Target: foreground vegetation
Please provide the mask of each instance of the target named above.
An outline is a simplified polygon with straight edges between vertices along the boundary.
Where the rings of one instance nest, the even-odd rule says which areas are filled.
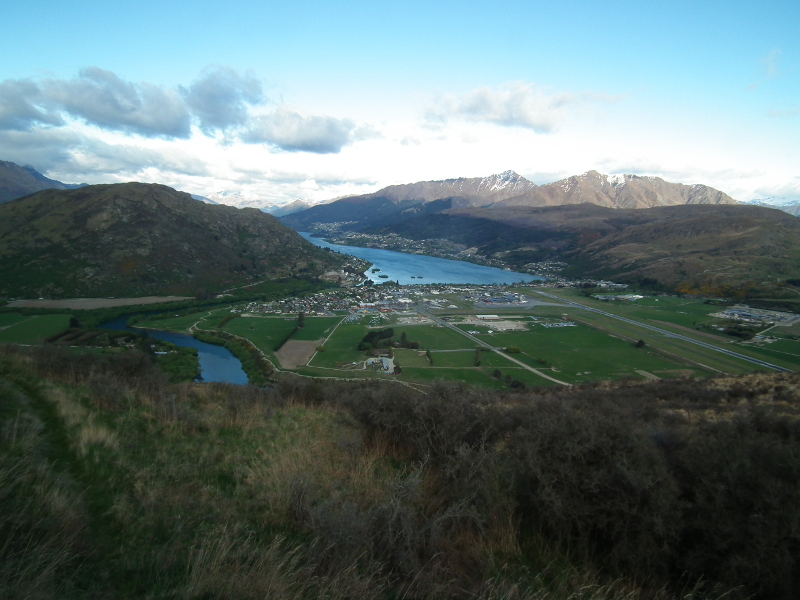
[[[4,346],[0,357],[0,595],[4,598],[572,598],[791,598],[795,594],[800,546],[800,424],[800,377],[794,374],[760,375],[699,381],[678,379],[498,393],[437,381],[423,394],[396,383],[283,380],[270,390],[217,384],[170,384],[145,354],[133,351],[100,355],[47,346],[28,348]]]

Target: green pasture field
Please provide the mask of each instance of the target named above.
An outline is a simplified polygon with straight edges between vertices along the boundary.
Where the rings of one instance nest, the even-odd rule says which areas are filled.
[[[532,315],[552,314],[559,311],[595,325],[612,334],[618,334],[635,339],[642,339],[647,343],[710,368],[700,368],[704,373],[719,371],[732,374],[752,372],[760,368],[754,364],[705,349],[692,344],[657,334],[635,326],[573,307],[537,307],[531,310]],[[670,297],[648,297],[631,303],[619,302],[605,302],[580,296],[576,289],[560,289],[547,291],[587,306],[648,323],[652,320],[662,321],[690,328],[703,324],[722,323],[724,322],[708,315],[725,307],[705,304],[704,301]],[[744,355],[768,361],[780,366],[795,370],[800,367],[800,363],[794,357],[771,350],[768,345],[762,347],[738,343],[721,343],[700,335],[696,332],[675,329],[677,333],[734,351]],[[718,337],[726,337],[720,332]],[[665,328],[670,327],[654,324]]]
[[[760,347],[774,351],[788,354],[796,357],[800,360],[800,340],[794,340],[783,339],[770,343],[765,343]]]
[[[0,313],[0,328],[4,328],[10,326],[28,318],[30,318],[29,316],[16,313]]]
[[[187,332],[191,326],[197,323],[198,328],[203,329],[211,329],[224,317],[230,313],[230,309],[226,307],[209,311],[196,312],[188,315],[163,319],[157,319],[141,321],[136,325],[149,328],[181,332]]]
[[[583,296],[574,288],[564,288],[555,290],[547,290],[547,293],[594,308],[614,314],[644,321],[651,320],[663,321],[686,327],[691,327],[705,323],[715,323],[719,320],[709,315],[720,310],[724,310],[724,306],[706,304],[701,300],[696,300],[673,297],[647,297],[634,301],[605,301]],[[534,299],[546,301],[551,300],[534,292],[518,290]]]
[[[715,373],[740,374],[753,372],[757,369],[754,364],[707,349],[678,339],[666,337],[660,334],[602,315],[581,311],[574,311],[575,318],[583,320],[611,335],[618,335],[627,338],[631,341],[641,339],[649,346],[670,354],[678,362],[683,362],[691,368],[703,375],[709,375]],[[738,347],[731,345],[731,349],[738,351]]]
[[[288,318],[277,316],[275,317],[241,317],[233,319],[223,326],[222,330],[250,340],[256,347],[269,356],[274,356],[274,348],[298,325],[296,316]]]
[[[310,317],[306,316],[304,319],[304,327],[299,329],[291,339],[310,341],[323,339],[329,335],[336,325],[342,321],[343,317]],[[297,321],[295,318],[295,326]]]
[[[427,368],[431,366],[424,352],[416,350],[399,348],[394,350],[395,362],[400,364],[403,369],[407,367],[420,368]],[[437,364],[436,355],[433,354],[435,364]]]
[[[317,367],[336,368],[337,363],[356,362],[365,360],[365,353],[357,349],[359,344],[368,331],[366,327],[359,323],[342,323],[325,343],[326,352],[318,352],[314,357],[310,366]]]
[[[404,381],[408,381],[431,382],[437,379],[442,379],[450,381],[461,381],[465,383],[486,387],[501,389],[508,387],[500,382],[492,378],[490,374],[481,369],[473,368],[464,369],[446,368],[440,368],[435,366],[422,368],[416,367],[402,367],[402,372],[399,378]]]
[[[652,373],[656,371],[671,371],[687,367],[677,361],[668,358],[647,347],[637,349],[632,343],[610,336],[603,332],[583,325],[574,327],[550,328],[539,326],[528,332],[509,332],[492,334],[492,339],[497,347],[519,347],[522,352],[511,356],[558,379],[570,382],[577,382],[598,379],[616,379],[629,376],[641,378],[636,369]],[[554,368],[552,372],[541,363],[539,359],[548,363]]]
[[[763,360],[792,370],[796,370],[800,369],[800,342],[785,340],[768,344],[737,344],[732,346],[733,350],[742,354]]]
[[[768,335],[783,336],[800,336],[800,323],[789,326],[777,326],[772,329],[768,332]]]
[[[470,368],[474,367],[475,357],[475,349],[470,349],[463,351],[432,351],[431,356],[435,367],[466,368]],[[471,342],[465,338],[465,342]]]
[[[72,315],[68,314],[47,314],[26,317],[0,331],[0,343],[37,344],[41,343],[47,338],[67,329]]]
[[[467,349],[476,347],[474,342],[460,335],[448,328],[429,325],[415,325],[407,327],[397,326],[393,327],[395,335],[395,339],[399,339],[404,331],[409,342],[418,342],[423,350],[432,350]]]

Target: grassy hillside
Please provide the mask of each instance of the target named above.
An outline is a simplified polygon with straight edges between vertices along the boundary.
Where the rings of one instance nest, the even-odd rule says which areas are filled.
[[[799,385],[798,375],[753,375],[741,378],[588,385],[571,389],[505,394],[437,382],[421,393],[400,385],[284,380],[270,390],[214,384],[169,384],[144,355],[133,352],[98,356],[45,346],[28,349],[3,346],[0,360],[0,596],[6,598],[363,598],[566,599],[793,598],[800,541]]]
[[[652,278],[671,286],[682,284],[698,287],[705,285],[717,286],[744,282],[775,283],[800,275],[800,219],[770,208],[735,206],[693,206],[652,209],[655,219],[629,227],[578,248],[571,258],[575,263],[583,265],[590,274],[600,274],[626,280]]]
[[[128,183],[124,184],[89,186],[74,190],[46,190],[0,206],[0,296],[15,297],[123,296],[127,295],[172,294],[195,295],[200,289],[212,292],[279,277],[314,277],[342,261],[340,257],[309,244],[293,231],[281,225],[272,217],[257,210],[208,205],[163,185]]]

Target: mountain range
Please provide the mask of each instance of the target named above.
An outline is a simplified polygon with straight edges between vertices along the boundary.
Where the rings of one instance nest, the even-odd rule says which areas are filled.
[[[463,248],[465,254],[500,260],[511,268],[522,269],[531,264],[554,259],[570,264],[565,274],[577,277],[612,278],[621,282],[654,281],[663,287],[740,286],[748,282],[773,283],[800,276],[800,221],[784,212],[760,206],[743,206],[724,193],[708,186],[671,183],[659,178],[630,175],[609,176],[592,171],[539,187],[512,171],[485,178],[458,179],[393,186],[371,194],[344,198],[280,218],[282,222],[299,230],[352,232],[420,241],[446,239]]]
[[[588,203],[618,209],[636,209],[693,204],[736,204],[735,200],[720,191],[701,184],[689,185],[667,182],[660,178],[631,175],[608,176],[592,171],[548,184],[539,186],[512,171],[507,171],[500,174],[482,178],[462,178],[391,186],[370,194],[347,197],[291,214],[283,219],[286,224],[299,229],[307,229],[323,223],[342,223],[344,229],[355,230],[387,225],[421,213],[435,213],[469,207],[482,207],[495,208],[513,206],[542,207]]]
[[[279,277],[313,277],[342,263],[343,256],[319,248],[305,241],[294,231],[280,224],[275,218],[256,209],[242,209],[199,202],[187,194],[159,184],[127,183],[89,186],[71,190],[49,189],[0,205],[0,296],[37,297],[171,294],[194,295],[201,290],[213,292]]]

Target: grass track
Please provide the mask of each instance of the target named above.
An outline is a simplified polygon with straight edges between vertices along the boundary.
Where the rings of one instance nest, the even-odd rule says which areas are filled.
[[[7,328],[0,331],[0,343],[39,344],[47,338],[68,328],[71,316],[67,314],[48,314],[46,315],[38,315],[18,321]]]

